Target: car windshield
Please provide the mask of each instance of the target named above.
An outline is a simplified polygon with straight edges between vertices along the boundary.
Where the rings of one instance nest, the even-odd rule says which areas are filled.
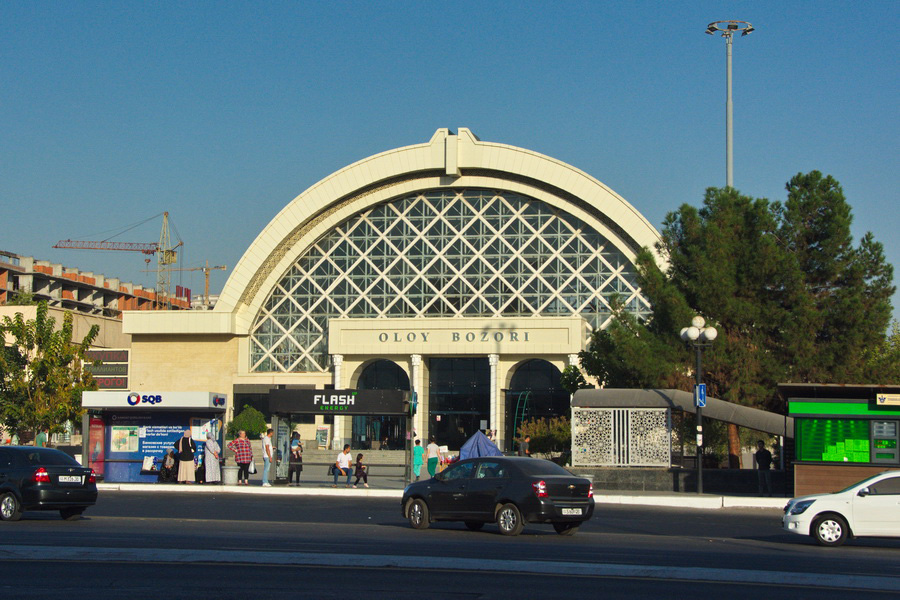
[[[879,477],[882,474],[875,475],[855,483],[840,491],[834,493],[841,493],[846,492],[858,486],[866,484]]]
[[[80,464],[68,455],[58,450],[39,448],[30,449],[24,453],[25,460],[29,465],[40,466],[80,466]]]
[[[527,475],[536,476],[557,475],[572,476],[570,472],[558,465],[552,462],[540,459],[531,459],[516,462],[516,466],[520,469]]]

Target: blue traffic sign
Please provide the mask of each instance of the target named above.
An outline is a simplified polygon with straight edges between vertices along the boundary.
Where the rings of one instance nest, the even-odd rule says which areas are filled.
[[[694,396],[695,406],[699,408],[706,407],[707,392],[706,388],[706,384],[696,384],[694,390]]]

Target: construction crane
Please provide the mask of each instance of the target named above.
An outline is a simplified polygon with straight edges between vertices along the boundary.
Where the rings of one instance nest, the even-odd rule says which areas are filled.
[[[227,266],[217,266],[209,267],[209,261],[207,260],[205,266],[188,268],[179,268],[169,269],[170,272],[181,271],[203,271],[205,278],[204,307],[209,308],[210,304],[209,284],[210,278],[210,270],[227,270]]]
[[[171,265],[177,262],[177,249],[184,244],[180,240],[175,246],[171,245],[169,230],[169,212],[162,212],[163,222],[159,242],[149,243],[134,243],[102,241],[91,241],[61,240],[51,247],[63,249],[97,250],[134,251],[151,256],[155,255],[157,259],[157,269],[156,308],[161,309],[171,309],[171,301],[170,289],[171,281]],[[159,214],[129,228],[130,229],[147,222]],[[147,259],[148,264],[151,259]]]

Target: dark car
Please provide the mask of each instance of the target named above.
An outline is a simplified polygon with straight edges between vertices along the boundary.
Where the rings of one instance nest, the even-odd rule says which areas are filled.
[[[592,484],[588,479],[574,475],[553,462],[527,457],[494,457],[468,458],[452,465],[431,479],[410,484],[404,491],[401,506],[403,515],[415,529],[426,529],[432,521],[463,521],[470,530],[480,530],[485,523],[496,522],[503,535],[518,535],[526,523],[551,523],[560,535],[573,535],[581,523],[591,518],[594,508]]]
[[[95,504],[98,494],[94,470],[81,465],[72,457],[56,449],[24,446],[2,446],[0,450],[0,520],[15,521],[21,518],[23,510],[58,510],[64,520],[77,520],[86,508]]]

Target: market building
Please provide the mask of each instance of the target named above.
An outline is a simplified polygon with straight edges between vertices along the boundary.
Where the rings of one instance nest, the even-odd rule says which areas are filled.
[[[227,397],[226,420],[248,403],[264,408],[272,389],[405,389],[418,404],[413,424],[417,436],[436,435],[439,443],[457,447],[477,429],[496,430],[501,447],[509,448],[516,425],[525,417],[569,415],[569,395],[559,387],[559,372],[576,361],[593,328],[607,326],[614,300],[637,316],[649,316],[650,306],[636,283],[635,258],[640,248],[655,246],[660,234],[632,205],[593,177],[565,163],[522,148],[482,141],[464,127],[455,132],[440,128],[428,142],[392,150],[361,160],[323,179],[290,202],[256,238],[230,276],[213,311],[125,312],[124,331],[132,337],[129,389],[140,394],[163,390],[221,393]],[[349,443],[358,448],[400,447],[406,438],[405,419],[394,416],[342,416],[339,411],[300,419],[301,437],[330,445]]]

